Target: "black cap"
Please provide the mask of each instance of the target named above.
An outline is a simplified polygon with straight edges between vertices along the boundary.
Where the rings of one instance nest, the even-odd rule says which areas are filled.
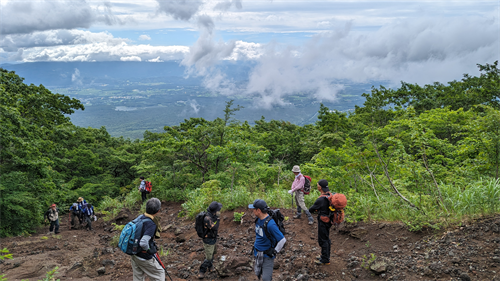
[[[211,213],[215,213],[221,210],[222,206],[222,204],[215,201],[214,201],[209,205],[208,209]]]
[[[324,192],[329,191],[328,182],[327,180],[323,179],[322,179],[318,181],[318,185],[319,184],[321,188]]]
[[[256,199],[253,203],[254,204],[249,204],[248,208],[253,209],[259,209],[263,211],[268,208],[267,204],[264,200],[260,199]]]

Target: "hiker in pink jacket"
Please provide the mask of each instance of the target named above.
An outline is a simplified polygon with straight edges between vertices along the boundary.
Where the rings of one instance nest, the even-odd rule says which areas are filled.
[[[314,223],[314,220],[308,209],[305,204],[304,197],[304,190],[305,178],[301,173],[299,165],[295,165],[292,170],[292,171],[295,175],[295,179],[292,184],[291,190],[287,191],[292,195],[294,191],[295,192],[295,196],[297,207],[297,214],[293,217],[297,219],[301,218],[301,213],[303,209],[304,211],[308,217],[309,223],[310,225]]]

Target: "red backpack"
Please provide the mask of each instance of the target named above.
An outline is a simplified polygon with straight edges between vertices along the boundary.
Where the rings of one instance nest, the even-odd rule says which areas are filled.
[[[347,204],[347,200],[345,195],[343,194],[338,193],[334,193],[332,194],[322,195],[319,197],[324,197],[328,200],[329,204],[330,213],[328,217],[326,216],[320,216],[320,219],[324,222],[330,222],[336,226],[343,222],[344,220],[344,208],[345,208]]]
[[[151,193],[152,189],[152,183],[149,181],[145,181],[145,189],[148,194]]]

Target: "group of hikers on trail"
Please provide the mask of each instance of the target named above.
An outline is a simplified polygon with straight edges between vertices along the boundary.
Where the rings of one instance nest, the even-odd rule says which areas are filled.
[[[87,230],[92,231],[92,221],[95,221],[96,219],[94,212],[94,207],[89,203],[82,197],[79,197],[76,202],[71,205],[69,209],[69,228],[76,228],[79,226],[84,225]],[[51,235],[54,230],[55,235],[56,234],[60,233],[59,228],[59,212],[60,212],[55,203],[50,206],[50,208],[45,212],[44,216],[45,222],[50,221],[49,231],[48,235]]]
[[[158,198],[152,198],[146,201],[146,212],[127,224],[122,231],[119,241],[119,247],[122,251],[131,256],[131,261],[134,281],[143,281],[147,275],[150,280],[159,280],[163,281],[168,273],[160,258],[154,239],[160,237],[159,220],[156,216],[160,213],[161,203]],[[318,265],[330,265],[331,241],[329,237],[330,226],[340,224],[344,218],[344,209],[347,203],[346,197],[342,194],[330,192],[327,180],[322,179],[317,182],[316,188],[321,194],[310,208],[305,207],[304,194],[309,194],[311,181],[310,177],[302,175],[299,166],[294,166],[292,172],[296,175],[289,194],[295,193],[295,201],[297,205],[297,213],[293,218],[300,219],[302,210],[307,214],[310,225],[315,223],[311,213],[318,212],[318,243],[321,248],[321,254],[316,257],[314,263]],[[248,205],[255,217],[255,240],[251,253],[254,257],[254,272],[259,280],[268,281],[272,280],[274,261],[277,255],[283,248],[286,242],[284,224],[284,218],[279,209],[271,210],[263,199],[256,199],[253,203]],[[205,259],[199,268],[198,278],[203,279],[207,271],[212,270],[214,257],[217,253],[217,241],[220,224],[220,212],[223,207],[221,203],[214,201],[209,205],[205,211],[197,215],[195,221],[195,228],[198,235],[202,240],[205,254]],[[144,193],[140,186],[147,186],[142,176],[139,190]],[[144,194],[143,201],[146,199]]]

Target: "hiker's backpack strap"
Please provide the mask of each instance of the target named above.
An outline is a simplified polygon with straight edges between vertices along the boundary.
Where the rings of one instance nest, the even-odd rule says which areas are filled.
[[[276,254],[275,248],[277,243],[274,238],[268,231],[267,226],[270,220],[274,219],[269,215],[264,221],[263,228],[264,232],[266,236],[270,241],[271,242],[271,246],[268,250],[264,251],[264,254],[268,255],[270,257],[274,257]]]

